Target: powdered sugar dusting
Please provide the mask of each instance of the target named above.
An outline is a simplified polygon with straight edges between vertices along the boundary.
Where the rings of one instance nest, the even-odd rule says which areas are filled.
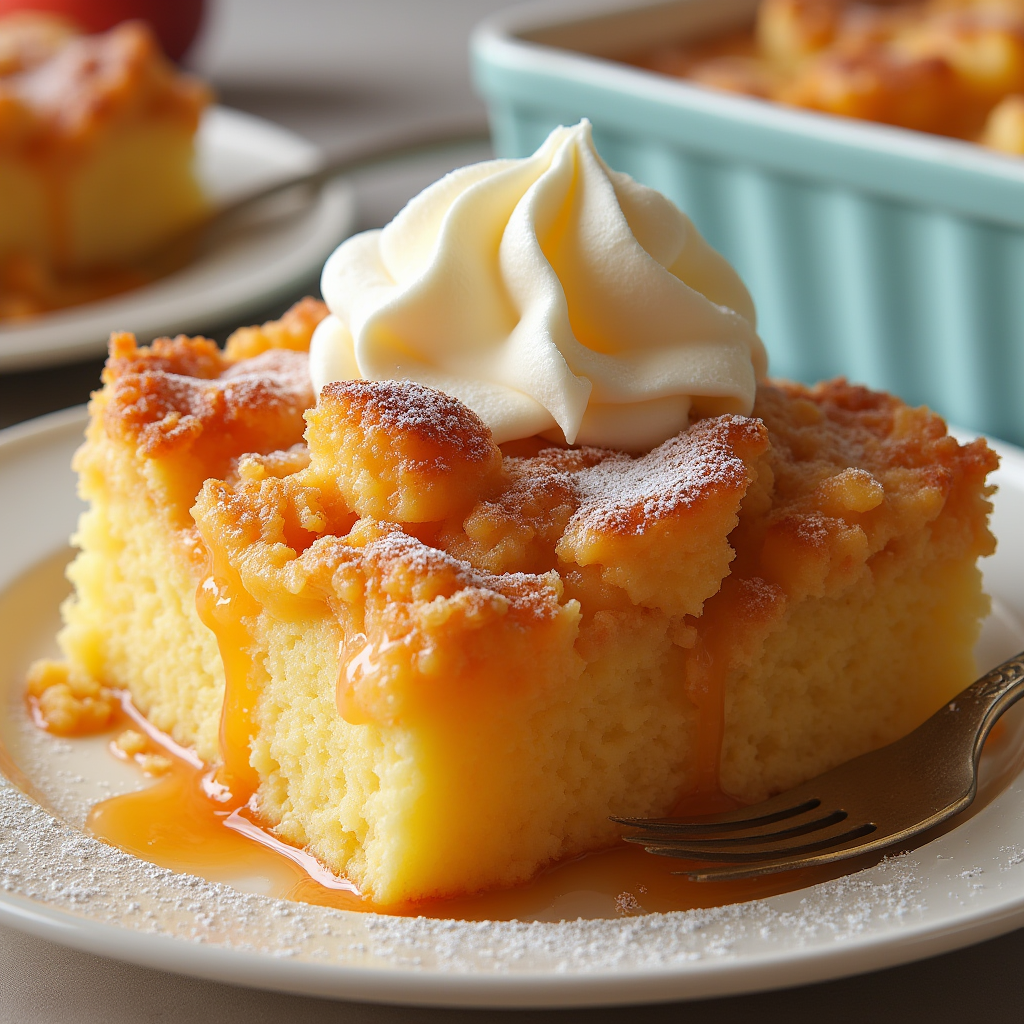
[[[272,349],[257,356],[240,361],[227,367],[220,376],[220,381],[243,382],[248,383],[262,381],[268,382],[271,387],[285,394],[311,396],[311,386],[308,367],[308,358],[305,353],[282,349]]]
[[[754,448],[765,430],[758,421],[739,416],[728,415],[701,421],[638,459],[617,456],[577,474],[574,483],[582,501],[575,518],[588,527],[604,532],[640,534],[654,522],[696,503],[712,492],[745,490],[748,480],[747,469],[737,447]]]
[[[385,430],[397,440],[403,435],[413,435],[419,444],[430,446],[436,459],[456,454],[462,459],[484,462],[497,457],[497,451],[488,428],[474,412],[456,398],[437,390],[412,381],[384,380],[379,381],[351,380],[329,383],[321,390],[320,401],[325,407],[338,402],[360,412],[364,429],[371,425]]]
[[[780,909],[767,900],[706,910],[607,920],[577,920],[565,922],[467,922],[359,914],[262,897],[154,866],[103,844],[52,817],[4,780],[0,788],[0,889],[56,909],[139,932],[301,960],[353,965],[458,972],[505,971],[588,972],[676,966],[699,960],[735,957],[749,948],[782,942],[797,947],[822,940],[841,941],[874,929],[881,924],[914,920],[921,910],[920,888],[907,861],[895,861],[863,874],[827,883],[801,897],[792,909]]]
[[[496,574],[479,571],[469,563],[411,537],[396,526],[362,548],[363,557],[374,567],[374,573],[388,574],[398,570],[436,586],[438,579],[448,578],[447,592],[453,593],[458,590],[479,592],[480,596],[497,595],[508,602],[509,611],[522,613],[533,619],[550,618],[557,614],[559,606],[559,589],[552,575],[538,575],[519,572]]]

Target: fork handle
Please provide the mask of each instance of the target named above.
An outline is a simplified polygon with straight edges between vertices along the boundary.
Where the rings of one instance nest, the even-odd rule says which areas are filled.
[[[965,732],[971,727],[975,730],[974,761],[977,766],[987,736],[996,722],[1005,711],[1024,695],[1024,652],[1021,652],[990,671],[964,690],[934,717],[946,719],[954,714],[961,729]]]

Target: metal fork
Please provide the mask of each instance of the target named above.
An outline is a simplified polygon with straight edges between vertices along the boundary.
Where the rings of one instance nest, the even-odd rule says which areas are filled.
[[[1024,651],[980,678],[905,738],[847,762],[795,788],[759,804],[724,813],[686,818],[612,818],[616,822],[641,830],[625,838],[655,854],[690,860],[720,862],[722,867],[695,868],[677,872],[697,881],[738,879],[834,862],[895,846],[939,824],[968,807],[976,795],[978,765],[985,739],[1002,713],[1024,695]]]

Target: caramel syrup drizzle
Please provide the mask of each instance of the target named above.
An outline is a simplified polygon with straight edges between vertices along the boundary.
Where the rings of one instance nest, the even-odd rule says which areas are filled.
[[[694,883],[676,873],[685,863],[651,855],[631,844],[620,843],[610,848],[549,866],[524,885],[465,897],[379,906],[361,895],[351,882],[332,873],[309,853],[281,840],[260,822],[255,800],[260,778],[248,762],[259,679],[250,652],[254,642],[244,623],[259,610],[232,566],[216,564],[197,590],[197,605],[202,621],[216,633],[225,668],[226,688],[221,728],[223,766],[213,769],[151,725],[124,694],[122,701],[123,715],[173,762],[169,773],[147,789],[103,801],[92,809],[86,825],[94,835],[135,855],[174,870],[194,873],[213,881],[230,881],[247,875],[260,877],[267,895],[345,910],[472,920],[555,919],[580,913],[571,900],[586,892],[608,917],[715,906],[773,895],[842,874],[850,865],[726,883]],[[703,670],[687,689],[698,708],[698,789],[680,802],[679,813],[709,813],[738,805],[718,789],[718,761],[724,717],[724,673],[719,670],[712,643],[700,655]]]
[[[259,788],[259,775],[250,764],[250,746],[255,727],[253,718],[258,694],[255,677],[256,667],[248,653],[254,642],[245,625],[245,619],[256,615],[259,610],[257,602],[247,593],[234,567],[219,562],[199,586],[196,597],[197,608],[201,621],[215,633],[225,673],[225,688],[220,729],[222,763],[219,774],[222,783],[242,800],[249,800]]]
[[[307,852],[283,841],[262,826],[252,800],[235,795],[194,753],[155,728],[134,706],[128,694],[121,694],[122,710],[114,734],[129,725],[147,736],[155,748],[172,760],[171,770],[147,789],[108,799],[92,807],[86,827],[94,835],[138,857],[176,871],[197,874],[212,881],[228,882],[244,877],[261,879],[260,891],[274,897],[350,911],[469,920],[559,919],[560,914],[573,919],[580,912],[573,898],[584,892],[609,917],[709,907],[771,896],[833,877],[850,869],[848,865],[726,883],[696,883],[673,873],[686,863],[649,855],[638,847],[623,843],[608,849],[552,865],[524,885],[448,900],[432,900],[380,906],[363,897],[351,882],[332,873]]]

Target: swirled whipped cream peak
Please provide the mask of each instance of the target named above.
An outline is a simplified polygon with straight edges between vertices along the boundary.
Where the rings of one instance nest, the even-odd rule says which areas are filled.
[[[691,418],[727,412],[749,414],[767,362],[750,296],[733,268],[705,242],[688,218],[664,195],[610,169],[595,150],[589,121],[555,130],[531,158],[487,161],[455,170],[417,195],[384,229],[363,232],[345,241],[326,262],[320,287],[331,314],[316,330],[311,347],[311,372],[317,392],[330,381],[361,378],[414,380],[457,397],[479,415],[500,443],[539,434],[558,440],[637,451],[649,449],[688,427]]]

